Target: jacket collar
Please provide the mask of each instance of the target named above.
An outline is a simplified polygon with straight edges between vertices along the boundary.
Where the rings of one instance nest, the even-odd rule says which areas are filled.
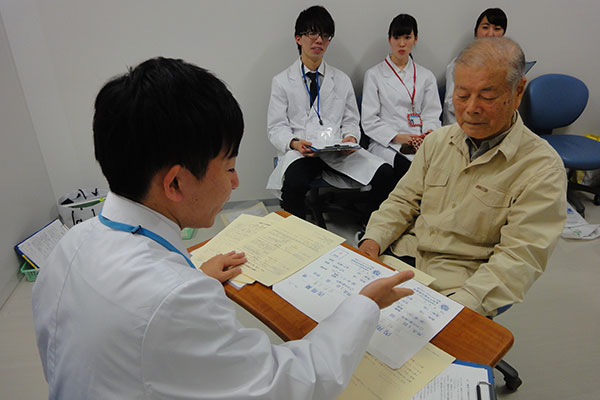
[[[109,192],[103,206],[102,215],[110,220],[135,226],[140,225],[144,228],[158,234],[169,242],[184,254],[189,254],[182,241],[181,236],[181,231],[178,225],[163,215],[143,205],[111,192]]]
[[[325,75],[322,80],[319,81],[320,89],[320,102],[325,103],[333,92],[334,84],[335,70],[326,63],[324,58],[319,69],[320,70],[324,68]],[[301,69],[302,65],[300,58],[298,58],[288,69],[287,74],[289,79],[295,83],[302,86],[302,90],[306,92]]]
[[[517,152],[522,139],[522,135],[517,134],[523,130],[524,125],[519,113],[515,110],[516,116],[516,120],[501,143],[490,150],[473,161],[474,164],[484,163],[490,160],[499,152],[503,154],[507,161],[511,160]],[[469,159],[469,153],[468,146],[465,141],[467,136],[465,132],[460,128],[450,135],[449,141],[453,144]]]

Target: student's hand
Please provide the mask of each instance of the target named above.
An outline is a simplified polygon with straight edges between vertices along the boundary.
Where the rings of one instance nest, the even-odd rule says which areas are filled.
[[[376,302],[380,309],[386,308],[401,298],[411,295],[414,292],[410,289],[402,288],[396,288],[396,286],[414,277],[414,271],[403,271],[386,278],[381,278],[374,281],[365,286],[360,292],[359,294],[366,296]]]
[[[234,250],[226,254],[219,254],[211,258],[202,264],[200,268],[205,274],[218,280],[222,283],[238,275],[242,272],[239,265],[245,263],[247,260],[244,253],[236,253]]]
[[[379,255],[380,250],[380,246],[379,245],[375,240],[371,239],[365,239],[360,245],[358,248],[360,250],[372,257],[377,259]]]
[[[300,140],[296,140],[292,141],[290,146],[294,149],[298,151],[305,157],[311,157],[315,155],[315,153],[313,150],[308,147],[312,146],[312,142],[302,139],[298,139]]]
[[[357,142],[356,138],[352,136],[347,136],[341,140],[342,143],[346,143],[351,142],[356,144]],[[352,153],[356,151],[358,149],[352,149],[348,150],[344,150],[343,149],[342,154],[347,155]]]
[[[417,138],[421,136],[420,135],[408,134],[398,133],[392,140],[393,143],[404,144],[408,144],[413,138]]]

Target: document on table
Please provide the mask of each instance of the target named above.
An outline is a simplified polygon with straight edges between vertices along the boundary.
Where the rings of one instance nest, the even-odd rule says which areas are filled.
[[[393,275],[395,272],[345,247],[339,246],[322,256],[289,278],[275,285],[272,289],[279,295],[315,321],[320,322],[332,313],[345,298],[360,291],[366,284],[378,278]],[[392,368],[399,368],[427,343],[449,322],[462,310],[463,306],[417,282],[413,279],[400,285],[414,291],[413,295],[403,298],[389,307],[381,311],[380,321],[368,347],[370,353]]]
[[[349,384],[338,400],[368,400],[372,399],[385,400],[409,399],[419,391],[454,361],[454,357],[433,345],[428,343],[412,358],[399,369],[393,370],[368,353],[362,359],[354,373]]]
[[[451,364],[441,373],[414,396],[413,395],[412,400],[436,400],[440,399],[449,400],[491,400],[496,398],[493,374],[490,367],[484,365],[469,363],[458,360]]]
[[[248,261],[241,266],[243,274],[264,284],[270,286],[294,273],[326,252],[343,242],[344,238],[323,229],[293,216],[282,219],[253,217],[249,215],[241,215],[205,245],[192,252],[192,262],[197,266],[214,255],[231,251],[245,252]]]

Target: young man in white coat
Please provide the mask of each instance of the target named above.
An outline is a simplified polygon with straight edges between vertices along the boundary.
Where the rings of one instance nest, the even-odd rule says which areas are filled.
[[[306,338],[274,347],[263,331],[243,328],[236,320],[233,304],[225,295],[222,282],[240,273],[238,265],[246,261],[244,255],[235,252],[216,256],[197,269],[192,265],[180,235],[182,227],[209,227],[239,182],[234,166],[244,127],[239,105],[222,82],[203,69],[176,59],[153,58],[107,83],[97,95],[93,128],[95,155],[111,189],[100,216],[77,225],[68,232],[50,256],[33,289],[34,326],[50,399],[334,399],[340,394],[361,358],[379,319],[379,310],[411,292],[394,286],[413,276],[410,272],[374,282],[346,300],[330,317],[319,324]]]
[[[366,213],[368,217],[387,196],[394,186],[393,169],[380,158],[363,149],[332,153],[316,154],[310,146],[325,142],[347,142],[358,143],[360,138],[359,113],[351,81],[345,73],[325,63],[323,57],[334,35],[335,26],[332,17],[324,7],[314,6],[300,12],[295,25],[295,39],[301,56],[290,67],[273,78],[268,114],[268,137],[278,151],[278,164],[268,180],[267,188],[281,193],[282,206],[286,211],[305,219],[305,195],[312,180],[321,173],[324,179],[335,186],[346,187],[352,184],[371,185]]]

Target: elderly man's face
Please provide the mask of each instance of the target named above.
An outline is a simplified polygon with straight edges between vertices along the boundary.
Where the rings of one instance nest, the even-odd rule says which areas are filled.
[[[514,91],[506,81],[506,68],[502,66],[472,67],[458,64],[455,71],[455,87],[453,95],[453,101],[457,122],[468,136],[477,139],[482,139],[493,136],[507,130],[510,126],[514,112],[519,106],[523,93],[526,80],[523,78]]]

